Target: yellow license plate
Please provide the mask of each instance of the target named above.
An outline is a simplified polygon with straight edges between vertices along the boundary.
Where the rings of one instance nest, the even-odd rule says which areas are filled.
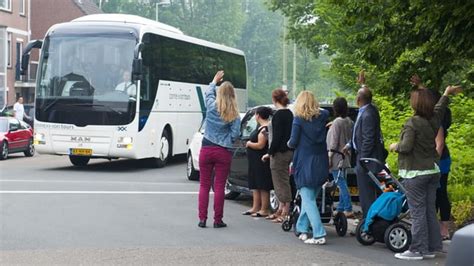
[[[91,156],[92,154],[92,149],[73,148],[70,149],[70,154],[72,155],[87,156]]]

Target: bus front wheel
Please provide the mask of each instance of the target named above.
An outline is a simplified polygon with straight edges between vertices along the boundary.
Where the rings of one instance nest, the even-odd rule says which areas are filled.
[[[149,158],[151,166],[158,168],[161,168],[165,166],[168,161],[169,157],[170,159],[171,147],[170,134],[168,129],[165,129],[162,134],[161,138],[158,143],[158,157],[153,158]]]
[[[76,156],[70,155],[69,158],[71,162],[74,166],[86,166],[88,163],[90,159],[90,157],[82,156]]]

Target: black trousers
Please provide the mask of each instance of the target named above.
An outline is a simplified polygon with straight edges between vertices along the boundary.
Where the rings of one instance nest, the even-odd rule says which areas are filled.
[[[359,192],[359,200],[363,213],[363,217],[365,218],[371,205],[376,200],[378,193],[379,195],[379,190],[373,181],[368,175],[366,171],[361,166],[359,161],[357,161],[355,171],[356,171],[357,181]]]
[[[439,209],[441,220],[442,221],[449,221],[451,216],[451,205],[448,197],[447,188],[448,177],[449,173],[445,173],[447,174],[441,174],[440,183],[440,187],[437,189],[436,194],[436,206],[437,212]]]

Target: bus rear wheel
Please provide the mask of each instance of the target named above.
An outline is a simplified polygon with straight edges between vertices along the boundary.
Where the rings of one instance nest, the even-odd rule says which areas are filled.
[[[70,155],[69,158],[71,162],[74,166],[86,166],[88,163],[90,159],[90,157],[82,156],[76,156]]]

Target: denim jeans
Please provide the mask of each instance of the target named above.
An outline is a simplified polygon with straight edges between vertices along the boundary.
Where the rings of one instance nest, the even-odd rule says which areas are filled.
[[[317,239],[325,236],[326,232],[322,223],[316,201],[317,196],[322,188],[318,187],[317,189],[306,187],[300,188],[300,193],[302,201],[301,212],[296,225],[296,230],[301,233],[309,233],[310,229],[309,227],[311,223],[313,234],[313,238]]]
[[[346,172],[345,168],[340,170],[336,170],[332,171],[332,174],[336,183],[339,188],[339,202],[337,207],[337,211],[344,211],[351,212],[352,210],[351,197],[348,189],[346,177]]]

